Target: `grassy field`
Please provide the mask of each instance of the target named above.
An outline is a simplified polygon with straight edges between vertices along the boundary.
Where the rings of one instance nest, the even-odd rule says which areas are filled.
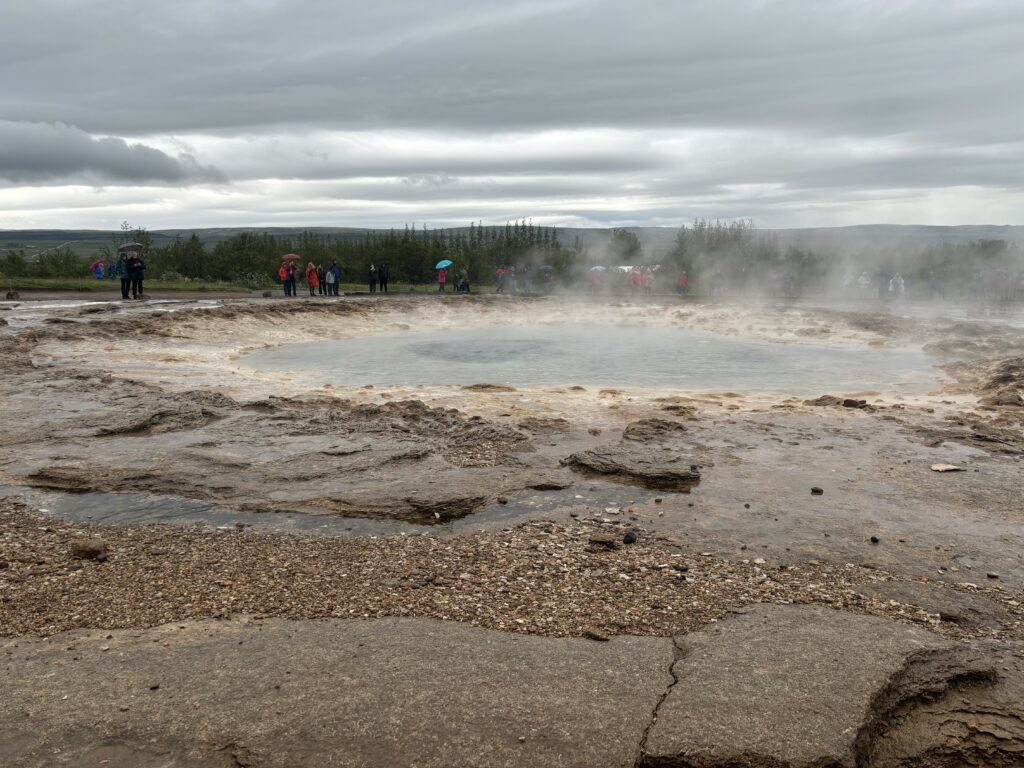
[[[120,291],[120,284],[118,280],[87,278],[26,278],[3,278],[0,285],[5,290],[30,290],[93,292]],[[231,293],[248,293],[253,289],[233,283],[207,283],[195,281],[182,281],[168,282],[157,280],[146,280],[144,285],[147,291],[173,291]]]
[[[0,281],[0,286],[3,290],[46,291],[66,291],[86,293],[119,291],[119,280],[87,278],[10,278],[2,277]],[[276,294],[284,294],[280,282],[269,283],[257,288],[224,282],[174,281],[146,280],[144,285],[147,292],[197,292],[249,294],[253,291],[272,291]],[[437,291],[436,284],[412,285],[391,282],[388,287],[390,293],[433,293]],[[339,288],[343,292],[368,292],[368,283],[342,283]],[[473,286],[472,293],[492,293],[494,289],[492,285]],[[308,295],[308,289],[304,283],[298,283],[299,296]],[[447,292],[454,293],[453,288],[449,284]]]

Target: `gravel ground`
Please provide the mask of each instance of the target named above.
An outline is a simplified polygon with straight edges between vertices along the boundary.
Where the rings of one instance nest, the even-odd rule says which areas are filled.
[[[813,603],[920,624],[954,637],[993,636],[1006,639],[1024,637],[1024,614],[1018,598],[997,585],[961,585],[958,590],[984,594],[1007,607],[1007,619],[1001,626],[972,632],[913,606],[862,596],[857,585],[893,579],[882,571],[845,564],[780,565],[758,557],[734,562],[689,551],[666,537],[595,519],[562,523],[531,522],[512,529],[448,538],[422,536],[340,539],[157,525],[118,527],[64,523],[11,500],[0,502],[0,636],[47,635],[78,628],[141,628],[181,620],[238,614],[292,618],[414,616],[458,621],[489,628],[552,636],[611,634],[664,635],[692,631],[743,605],[754,603]],[[73,556],[73,544],[87,538],[103,539],[105,561]],[[635,544],[620,544],[627,529],[639,533]],[[611,546],[590,539],[609,538]]]

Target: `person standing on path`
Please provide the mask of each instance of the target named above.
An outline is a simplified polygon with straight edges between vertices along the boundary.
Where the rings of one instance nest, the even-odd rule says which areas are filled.
[[[444,294],[447,278],[447,274],[445,269],[440,269],[438,272],[438,291]]]
[[[144,275],[146,267],[138,252],[133,252],[128,260],[128,267],[131,284],[131,293],[133,299],[142,299],[144,295],[143,288]]]
[[[334,276],[333,291],[333,296],[339,296],[341,273],[340,267],[336,261],[332,261],[331,271]]]
[[[324,283],[322,287],[328,296],[332,296],[336,295],[335,280],[335,274],[333,268],[322,270],[324,275]]]
[[[317,288],[319,287],[319,283],[316,268],[312,262],[309,262],[305,271],[310,297],[315,296]]]
[[[375,265],[371,263],[369,267],[369,289],[370,293],[375,293],[377,288],[378,278],[378,271]]]
[[[687,292],[688,286],[688,278],[687,274],[684,270],[680,275],[677,285],[677,293],[681,296],[685,296]]]
[[[278,271],[278,276],[282,283],[284,294],[287,297],[291,295],[289,275],[288,268],[286,264],[283,262]]]
[[[120,280],[121,295],[123,300],[129,299],[129,294],[131,283],[131,278],[128,263],[127,254],[121,253],[116,264],[116,273]]]
[[[286,271],[287,273],[287,282],[286,295],[293,297],[297,297],[297,268],[295,262],[292,261],[288,263]]]
[[[325,271],[321,264],[316,267],[318,282],[318,291],[319,295],[326,295],[325,275]]]
[[[378,270],[378,277],[381,293],[388,293],[389,271],[387,263],[382,263]]]

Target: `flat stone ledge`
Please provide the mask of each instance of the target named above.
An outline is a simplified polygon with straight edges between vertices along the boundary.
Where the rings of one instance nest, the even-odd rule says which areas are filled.
[[[39,768],[56,764],[117,767],[296,766],[634,766],[645,729],[670,682],[674,647],[669,638],[617,637],[608,642],[515,635],[433,620],[396,618],[367,620],[186,622],[143,631],[73,632],[42,640],[5,640],[0,683],[0,763],[7,768]]]
[[[711,627],[678,640],[683,655],[672,668],[676,682],[658,710],[656,720],[647,737],[642,766],[813,768],[850,768],[867,764],[875,738],[901,709],[922,698],[936,697],[960,681],[990,681],[995,678],[991,661],[963,647],[945,641],[930,632],[909,625],[813,606],[757,605],[731,616]]]

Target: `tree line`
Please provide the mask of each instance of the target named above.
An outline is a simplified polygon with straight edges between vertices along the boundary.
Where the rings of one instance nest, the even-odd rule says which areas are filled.
[[[951,291],[968,293],[981,281],[1018,278],[1024,266],[1020,248],[1003,240],[983,240],[967,243],[941,243],[918,248],[865,249],[841,254],[781,244],[777,235],[759,230],[750,222],[698,220],[677,230],[674,247],[659,251],[645,247],[634,231],[616,228],[602,245],[588,245],[577,235],[571,243],[564,242],[558,230],[523,220],[496,227],[475,223],[456,229],[414,228],[364,233],[326,234],[306,231],[295,237],[280,237],[269,233],[241,232],[210,245],[194,234],[157,246],[145,228],[125,224],[100,251],[101,259],[115,260],[119,243],[133,241],[142,244],[148,279],[234,282],[258,287],[274,280],[283,254],[298,253],[302,260],[326,267],[335,261],[341,266],[343,282],[362,283],[372,264],[387,263],[394,282],[423,285],[436,280],[435,264],[449,258],[458,269],[466,269],[474,283],[489,282],[498,266],[535,269],[546,265],[554,283],[564,286],[588,285],[587,275],[593,266],[608,266],[609,284],[614,285],[616,265],[656,265],[660,289],[673,287],[680,272],[687,271],[692,292],[700,294],[741,294],[754,291],[778,295],[811,295],[837,290],[864,271],[881,278],[899,272],[910,286],[941,283]],[[66,245],[32,258],[12,248],[0,259],[0,273],[9,277],[82,277],[88,265]]]

